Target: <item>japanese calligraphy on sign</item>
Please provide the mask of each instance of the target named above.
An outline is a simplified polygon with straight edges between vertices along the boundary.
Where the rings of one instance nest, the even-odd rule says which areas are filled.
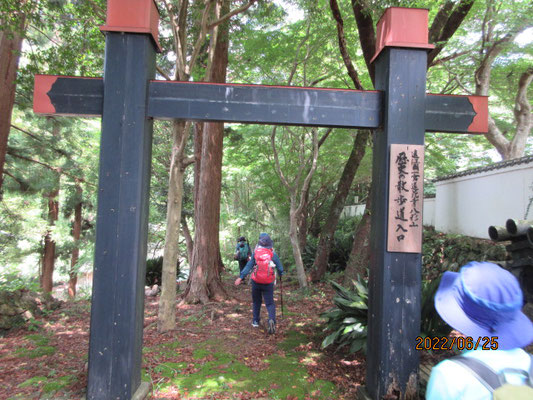
[[[390,157],[390,166],[388,231],[387,252],[421,253],[423,221],[422,217],[423,195],[423,177],[424,145],[391,144]]]

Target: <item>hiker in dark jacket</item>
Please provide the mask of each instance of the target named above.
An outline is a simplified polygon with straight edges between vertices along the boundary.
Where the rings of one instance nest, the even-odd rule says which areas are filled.
[[[239,285],[246,276],[251,272],[252,288],[253,314],[252,327],[259,327],[260,319],[260,311],[263,298],[269,315],[268,326],[268,333],[273,334],[276,329],[276,314],[273,296],[275,276],[275,270],[276,268],[280,277],[283,275],[283,267],[279,258],[273,249],[273,243],[269,235],[262,232],[259,236],[259,240],[250,259],[236,280],[234,285]]]
[[[241,273],[247,263],[250,259],[252,254],[250,248],[246,239],[243,235],[238,240],[236,247],[235,254],[234,258],[239,261],[239,269]]]

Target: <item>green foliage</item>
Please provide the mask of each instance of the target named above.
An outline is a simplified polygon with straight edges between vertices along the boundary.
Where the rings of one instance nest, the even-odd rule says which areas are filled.
[[[367,329],[368,323],[368,285],[367,281],[358,277],[357,281],[353,282],[354,286],[353,290],[346,289],[334,281],[330,281],[337,294],[333,299],[334,308],[320,315],[325,319],[327,324],[324,330],[330,332],[322,342],[322,349],[335,344],[337,351],[344,347],[348,347],[348,354],[360,351],[366,352]],[[421,330],[421,336],[447,336],[453,329],[441,319],[434,307],[434,297],[440,282],[440,277],[434,281],[422,281]]]
[[[0,270],[0,291],[9,291],[9,292],[21,289],[27,289],[31,291],[36,291],[39,289],[39,285],[38,280],[34,277],[29,277],[22,274],[16,269],[11,267],[7,267]]]
[[[485,240],[458,235],[447,235],[437,232],[433,228],[424,227],[422,284],[421,291],[421,336],[447,336],[451,331],[451,327],[442,320],[436,311],[434,305],[434,297],[440,283],[442,272],[449,270],[456,271],[465,264],[471,261],[501,261],[506,259],[507,255],[504,245]],[[368,291],[367,282],[358,277],[358,281],[354,283],[354,290],[347,289],[332,281],[331,283],[336,292],[333,302],[336,307],[320,315],[327,320],[326,331],[330,332],[321,343],[323,348],[333,345],[337,345],[339,349],[349,345],[349,353],[365,349],[367,322],[367,309]]]
[[[504,245],[500,243],[496,243],[489,240],[480,239],[459,235],[447,235],[436,231],[431,227],[425,227],[423,237],[422,258],[423,256],[423,267],[422,276],[424,280],[432,280],[436,279],[445,271],[456,271],[462,266],[472,261],[503,261],[507,259],[507,253]]]
[[[343,271],[346,267],[350,254],[353,242],[354,234],[356,227],[362,217],[359,216],[348,218],[342,218],[339,222],[333,238],[333,242],[331,246],[331,250],[328,261],[328,267],[327,272],[332,273]],[[310,268],[314,261],[317,249],[318,242],[318,238],[309,235],[307,239],[307,243],[302,255],[305,267]]]
[[[162,279],[161,277],[162,273],[163,261],[163,257],[161,256],[156,258],[148,259],[146,263],[146,276],[145,285],[150,286],[156,284],[161,285]],[[184,278],[186,276],[180,270],[179,259],[176,268],[176,279]]]
[[[368,287],[367,282],[358,276],[358,280],[353,282],[354,286],[354,290],[352,291],[343,287],[334,281],[329,281],[337,293],[333,300],[335,307],[327,312],[321,314],[321,318],[327,319],[327,325],[325,330],[332,331],[322,342],[322,348],[325,348],[333,344],[337,345],[337,350],[349,345],[348,353],[352,353],[362,351],[366,352],[366,343],[368,319]]]

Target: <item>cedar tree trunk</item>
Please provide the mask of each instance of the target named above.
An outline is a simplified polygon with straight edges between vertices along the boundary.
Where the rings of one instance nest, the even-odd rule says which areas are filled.
[[[224,123],[205,123],[203,128],[201,158],[198,180],[198,185],[195,189],[195,220],[196,224],[193,254],[189,280],[184,296],[184,301],[190,303],[207,303],[210,299],[219,300],[225,299],[227,295],[221,282],[220,273],[222,269],[219,244],[219,231],[222,165]],[[210,82],[225,83],[226,75],[228,60],[228,44],[229,22],[227,21],[218,26],[209,79]],[[229,1],[223,0],[220,4],[220,15],[226,15],[229,11]]]
[[[44,246],[42,264],[41,287],[44,293],[51,293],[53,286],[53,277],[55,258],[55,241],[53,240],[51,231],[47,231],[44,238]],[[55,190],[47,195],[48,199],[48,219],[49,225],[53,226],[57,220],[59,215],[58,208],[59,206],[56,198],[60,190]]]
[[[74,218],[73,229],[72,234],[75,245],[72,251],[71,260],[71,264],[69,273],[68,294],[71,299],[75,298],[77,281],[78,277],[76,268],[75,268],[79,258],[79,240],[81,235],[82,219],[82,206],[81,195],[82,189],[78,185],[76,188],[78,195],[80,199],[76,204],[74,211]]]
[[[369,241],[370,235],[371,209],[372,205],[371,201],[372,187],[368,195],[363,216],[355,231],[355,235],[349,259],[345,270],[343,284],[346,287],[353,287],[352,280],[356,280],[358,275],[361,276],[366,276],[369,265],[370,257],[370,245]]]
[[[7,149],[8,136],[10,131],[12,111],[14,105],[16,84],[15,82],[23,39],[21,34],[16,32],[0,31],[0,191],[2,187],[4,166]],[[23,28],[25,19],[25,15],[21,15],[20,27]]]
[[[362,159],[365,153],[370,131],[364,130],[359,132],[354,140],[353,147],[338,184],[337,190],[326,221],[321,231],[311,275],[311,279],[315,282],[320,280],[324,277],[327,267],[332,244],[335,231],[347,197],[355,175]]]

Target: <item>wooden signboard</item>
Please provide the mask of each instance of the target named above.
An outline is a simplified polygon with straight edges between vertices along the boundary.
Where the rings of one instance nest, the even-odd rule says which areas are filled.
[[[421,253],[422,235],[423,177],[424,145],[391,144],[390,157],[389,206],[387,251],[391,252],[414,253]]]

